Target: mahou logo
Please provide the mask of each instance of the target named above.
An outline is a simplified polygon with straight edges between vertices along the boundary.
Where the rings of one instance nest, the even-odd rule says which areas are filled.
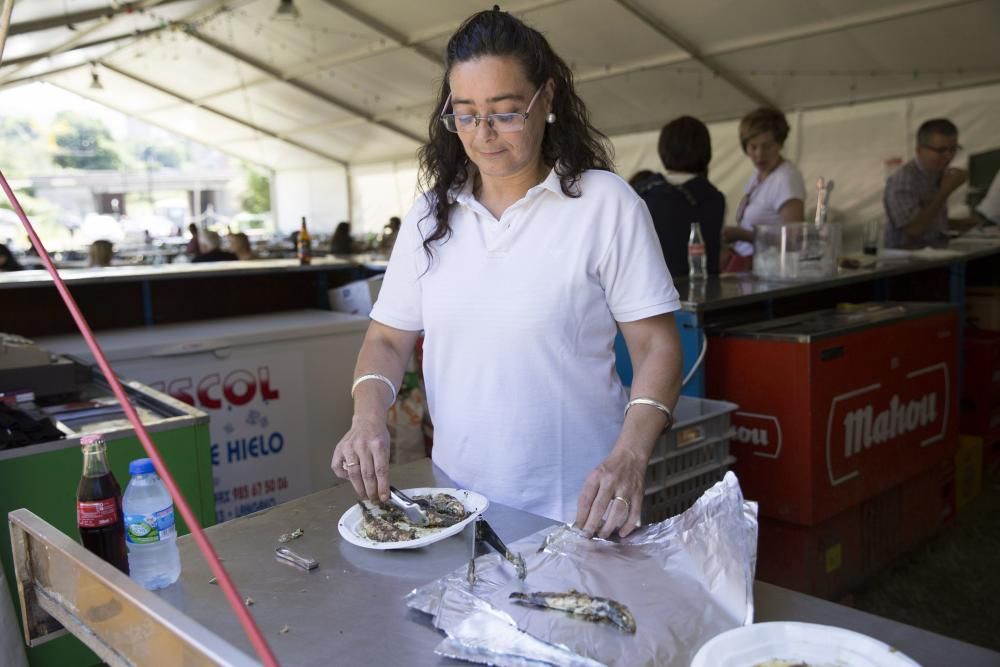
[[[768,458],[778,458],[781,452],[782,444],[782,433],[779,420],[774,416],[762,414],[737,411],[733,413],[730,434],[730,438],[736,442],[751,447],[753,455]]]
[[[893,392],[879,383],[836,396],[832,400],[828,419],[826,441],[826,456],[828,473],[831,485],[836,486],[856,477],[862,461],[873,452],[890,443],[905,438],[916,447],[926,447],[944,439],[947,430],[948,410],[950,395],[948,367],[944,362],[909,372],[900,392]]]

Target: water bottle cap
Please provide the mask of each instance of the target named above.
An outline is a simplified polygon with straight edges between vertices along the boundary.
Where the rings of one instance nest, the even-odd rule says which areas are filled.
[[[129,467],[129,474],[132,475],[147,474],[155,472],[155,468],[150,458],[140,458],[130,462]]]
[[[80,440],[81,445],[88,445],[103,441],[104,439],[103,434],[87,434],[82,436]]]

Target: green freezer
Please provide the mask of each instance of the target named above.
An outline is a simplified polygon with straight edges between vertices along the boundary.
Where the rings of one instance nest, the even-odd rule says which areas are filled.
[[[4,519],[11,510],[27,508],[68,535],[78,539],[75,510],[75,495],[82,468],[80,437],[86,433],[104,433],[108,444],[108,455],[113,472],[123,490],[128,481],[128,465],[131,460],[147,456],[127,419],[118,414],[73,421],[68,414],[65,422],[56,417],[56,426],[67,435],[64,439],[0,451],[0,510]],[[171,473],[203,527],[215,524],[215,516],[208,416],[199,410],[135,382],[125,382],[126,389]],[[31,667],[74,667],[100,664],[100,660],[72,635],[66,635],[27,650]],[[20,614],[13,569],[9,533],[5,526],[0,532],[0,559],[16,610]],[[84,373],[91,373],[90,380],[79,385],[86,398],[111,396],[110,388],[97,370],[84,369]],[[178,513],[177,524],[179,534],[190,532]]]

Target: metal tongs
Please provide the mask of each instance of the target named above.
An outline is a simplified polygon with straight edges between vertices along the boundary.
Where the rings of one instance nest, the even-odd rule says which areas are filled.
[[[402,510],[410,523],[416,526],[426,526],[428,522],[427,514],[419,504],[395,487],[390,485],[390,499],[391,503]]]
[[[526,567],[525,562],[521,554],[511,552],[491,526],[483,517],[479,516],[474,523],[474,537],[471,558],[468,565],[467,580],[470,586],[474,586],[476,579],[476,571],[475,562],[477,557],[488,552],[487,546],[493,548],[515,567],[517,578],[523,582],[526,577]]]
[[[318,567],[318,561],[308,556],[302,555],[285,546],[276,548],[275,553],[276,557],[279,561],[307,572]]]

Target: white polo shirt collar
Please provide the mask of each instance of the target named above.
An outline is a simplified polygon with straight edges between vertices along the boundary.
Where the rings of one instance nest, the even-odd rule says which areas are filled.
[[[469,177],[461,187],[453,189],[449,194],[451,201],[478,211],[485,210],[474,196],[473,189],[476,174],[470,173]],[[561,198],[568,197],[562,190],[560,177],[555,168],[551,168],[545,179],[528,190],[523,199],[529,199],[546,190],[554,193]]]

